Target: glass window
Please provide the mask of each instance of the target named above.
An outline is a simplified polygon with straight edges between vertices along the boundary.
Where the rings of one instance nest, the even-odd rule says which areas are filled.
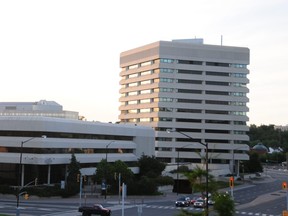
[[[146,103],[150,103],[151,101],[150,97],[149,99],[144,99],[140,100],[140,104]]]
[[[200,61],[186,60],[178,60],[178,63],[181,64],[187,64],[198,65],[202,65],[202,62]]]
[[[225,82],[213,81],[206,81],[206,85],[211,85],[224,86],[228,86],[231,84],[229,82]]]
[[[151,109],[149,108],[145,108],[147,109],[140,109],[139,112],[142,113],[150,113]]]
[[[174,69],[166,68],[160,68],[160,72],[163,73],[173,73],[174,71]]]
[[[202,84],[202,81],[198,80],[192,80],[182,79],[178,79],[177,81],[178,83],[191,84]]]
[[[128,101],[128,105],[130,105],[137,104],[137,100],[132,100],[134,101]]]
[[[230,67],[237,68],[247,68],[247,64],[229,64]]]
[[[171,88],[160,88],[160,90],[159,88],[160,92],[173,92],[173,89]]]
[[[132,91],[134,92],[128,92],[128,96],[133,96],[138,94],[138,92],[136,91]]]
[[[150,118],[140,118],[139,121],[142,122],[150,122]]]
[[[151,70],[147,70],[149,71],[144,71],[139,74],[142,76],[149,75],[153,73],[153,71]]]
[[[128,66],[129,71],[131,69],[133,69],[138,68],[138,64],[134,64],[136,65],[132,65]]]
[[[206,62],[206,65],[209,66],[226,67],[229,67],[229,63],[214,62]]]
[[[147,89],[146,90],[142,90],[141,89],[140,94],[150,94],[151,93],[151,89]]]
[[[207,70],[206,75],[215,76],[225,76],[229,77],[231,75],[229,73],[221,72],[216,72],[208,71]]]
[[[132,109],[127,111],[129,112],[127,113],[134,113],[132,114],[137,113],[137,109]]]
[[[138,73],[134,73],[136,74],[132,74],[128,75],[128,78],[133,78],[138,77]]]
[[[173,63],[174,61],[174,59],[170,59],[162,58],[160,60],[161,63]]]
[[[138,82],[133,82],[135,83],[130,83],[129,82],[128,87],[131,87],[138,86]]]
[[[164,82],[171,83],[173,82],[173,79],[167,78],[160,78],[160,82]]]
[[[145,85],[153,83],[153,81],[151,80],[145,80],[140,82],[141,85]]]
[[[147,66],[152,64],[152,61],[146,61],[148,62],[144,62],[139,65],[142,67]]]

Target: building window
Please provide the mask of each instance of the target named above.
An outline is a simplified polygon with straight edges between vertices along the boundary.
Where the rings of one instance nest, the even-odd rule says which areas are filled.
[[[139,121],[142,122],[150,122],[150,118],[140,118]]]
[[[202,65],[202,62],[200,61],[186,60],[178,60],[178,64],[185,64],[198,65]]]
[[[231,103],[228,101],[222,101],[210,100],[206,100],[205,103],[207,104],[222,105],[228,105]]]
[[[145,85],[153,83],[153,81],[151,80],[145,80],[140,82],[141,85]]]
[[[198,80],[190,80],[182,79],[178,79],[177,81],[178,83],[189,84],[202,84],[202,81]]]
[[[246,95],[246,93],[242,92],[233,92],[232,95],[238,97],[245,97]]]
[[[210,85],[225,86],[230,86],[230,83],[228,82],[212,81],[206,81],[206,85]]]
[[[128,92],[128,96],[133,96],[138,94],[138,92],[136,91],[132,92]]]
[[[150,94],[151,93],[151,89],[146,89],[148,90],[142,90],[141,89],[140,94]]]
[[[190,70],[178,70],[178,73],[181,74],[189,74],[198,75],[202,75],[202,71]]]
[[[247,74],[243,73],[232,73],[232,76],[238,78],[246,78],[247,76]]]
[[[221,91],[205,91],[205,94],[212,95],[220,95],[227,96],[231,94],[229,92]]]
[[[197,94],[202,94],[202,90],[187,89],[178,89],[177,92],[180,93]]]
[[[127,104],[130,105],[137,104],[139,102],[136,100],[132,100],[134,101],[128,101]]]
[[[128,66],[129,71],[130,70],[133,69],[138,68],[138,64],[134,64],[136,65],[132,65]]]
[[[174,63],[174,59],[170,59],[162,58],[160,60],[161,63]]]
[[[138,86],[138,82],[133,82],[135,83],[130,83],[129,82],[128,87],[133,87]]]
[[[152,65],[153,63],[153,61],[146,61],[148,62],[144,62],[140,64],[141,67],[148,66],[148,65]]]
[[[228,77],[231,75],[229,73],[221,72],[206,71],[206,75],[213,76],[224,76]]]
[[[154,72],[151,70],[147,70],[149,71],[144,71],[140,73],[141,76],[150,75]]]
[[[245,68],[246,70],[247,66],[246,64],[229,64],[230,67],[237,68]]]
[[[215,62],[206,62],[206,65],[209,66],[225,67],[229,67],[231,65],[229,63],[225,63]]]
[[[150,97],[149,99],[144,99],[140,100],[140,104],[146,103],[150,103],[151,101]]]
[[[176,100],[180,103],[193,103],[200,104],[203,102],[201,100],[191,99],[178,99]]]
[[[173,73],[174,71],[174,69],[166,68],[160,68],[160,73]]]
[[[130,74],[129,73],[128,78],[134,78],[138,77],[138,73],[134,73],[136,74]]]
[[[140,109],[139,112],[142,113],[150,113],[151,111],[151,109],[149,108],[145,108],[147,109]]]
[[[178,110],[177,108],[177,112],[190,113],[200,113],[203,112],[199,109],[186,109],[182,108],[184,109],[179,108]]]
[[[229,111],[217,110],[206,110],[205,112],[206,114],[210,114],[225,115],[229,115]]]

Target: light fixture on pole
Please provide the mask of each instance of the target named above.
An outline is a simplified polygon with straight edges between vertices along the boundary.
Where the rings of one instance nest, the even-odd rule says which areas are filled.
[[[16,200],[17,198],[16,205],[16,216],[19,216],[20,214],[20,207],[19,209],[20,201],[21,189],[23,188],[24,184],[24,176],[22,174],[22,163],[23,147],[24,144],[34,139],[39,138],[46,138],[45,134],[40,137],[33,137],[23,141],[21,141],[20,152],[19,166],[18,179],[17,193]]]
[[[172,132],[176,132],[181,134],[188,138],[194,142],[197,142],[205,147],[206,152],[205,155],[205,163],[206,167],[205,165],[206,171],[205,169],[206,173],[206,200],[205,198],[206,204],[205,203],[206,212],[206,216],[210,215],[209,214],[208,197],[209,193],[208,191],[209,183],[208,176],[209,178],[208,167],[208,143],[204,143],[200,141],[196,140],[192,137],[188,135],[181,131],[170,129],[165,130],[169,133]]]
[[[107,194],[107,178],[106,180],[107,176],[107,166],[104,173],[105,177],[104,175],[105,190],[105,194],[104,197],[106,200]],[[108,164],[108,149],[109,145],[115,142],[114,140],[112,141],[106,145],[106,167]]]
[[[180,156],[180,152],[179,154],[180,150],[181,150],[190,145],[193,145],[191,144],[187,144],[189,145],[185,145],[178,149],[177,152],[177,187],[176,191],[177,189],[176,193],[177,191],[177,197],[179,193],[179,166]],[[169,131],[166,132],[171,133]]]

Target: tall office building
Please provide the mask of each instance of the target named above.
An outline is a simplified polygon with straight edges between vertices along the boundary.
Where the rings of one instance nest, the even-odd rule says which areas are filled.
[[[247,103],[249,101],[247,96],[248,90],[247,85],[249,81],[247,77],[249,73],[247,66],[249,62],[249,48],[212,45],[204,45],[202,39],[189,39],[185,40],[160,41],[120,53],[120,62],[121,70],[120,74],[121,78],[120,100],[121,104],[119,118],[122,123],[133,123],[139,125],[152,126],[155,130],[155,153],[157,158],[166,163],[179,165],[183,163],[193,165],[202,163],[205,156],[205,145],[208,145],[209,168],[219,173],[224,171],[229,172],[239,172],[239,161],[249,159],[245,151],[249,150],[247,143],[249,138],[246,134],[249,128],[246,124],[248,120],[247,114],[248,110]],[[172,130],[172,133],[167,133],[167,130]]]

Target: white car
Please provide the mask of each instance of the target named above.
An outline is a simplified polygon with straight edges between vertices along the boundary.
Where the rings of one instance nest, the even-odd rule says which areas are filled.
[[[197,199],[194,203],[194,207],[197,208],[204,208],[206,205],[205,200],[201,198],[202,199]]]

